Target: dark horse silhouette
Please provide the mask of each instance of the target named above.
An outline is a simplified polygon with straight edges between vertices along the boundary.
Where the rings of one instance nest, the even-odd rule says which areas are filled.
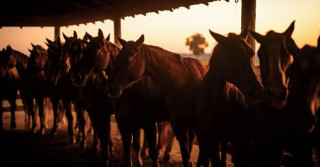
[[[254,111],[249,109],[249,105],[255,103],[262,98],[263,88],[255,72],[253,61],[254,52],[245,41],[248,31],[244,30],[240,35],[229,33],[227,37],[221,35],[210,31],[211,34],[218,43],[214,49],[209,64],[209,69],[200,87],[196,101],[197,131],[197,138],[199,143],[200,151],[198,165],[208,166],[206,159],[202,159],[204,154],[208,154],[211,160],[212,166],[226,166],[226,162],[225,151],[223,151],[221,162],[219,156],[219,142],[223,143],[230,142],[233,147],[234,153],[232,157],[235,166],[248,166],[249,145],[253,130],[252,130],[254,122],[252,118]],[[221,147],[225,147],[224,143]]]
[[[73,123],[73,118],[71,110],[71,102],[74,101],[75,97],[74,89],[69,76],[69,72],[70,68],[64,63],[66,46],[63,46],[61,42],[59,36],[56,41],[52,41],[47,38],[48,46],[47,50],[49,55],[48,65],[49,63],[48,72],[48,79],[54,87],[55,91],[51,96],[51,100],[55,103],[58,103],[60,99],[61,99],[66,109],[66,115],[68,119],[68,128],[70,137],[75,143],[75,139]],[[56,134],[57,125],[58,111],[54,108],[54,126],[52,130],[52,134]],[[77,116],[78,120],[84,118],[83,112],[79,111],[80,108],[74,102]],[[84,145],[83,141],[81,141],[81,147],[85,146]],[[82,127],[79,128],[82,129]]]
[[[154,119],[163,119],[162,116],[157,118],[157,115],[149,115],[151,114],[158,113],[165,108],[163,108],[162,97],[158,97],[161,92],[150,85],[151,81],[149,78],[145,78],[140,81],[142,82],[137,82],[130,91],[126,92],[126,94],[120,98],[116,99],[116,104],[117,102],[115,113],[122,137],[124,145],[124,154],[125,164],[130,166],[131,162],[130,153],[130,140],[132,135],[136,136],[135,134],[139,128],[143,128],[145,130],[146,138],[150,138],[148,143],[150,148],[150,154],[157,165],[157,153],[155,149],[156,141],[153,137],[156,137],[155,123]],[[101,40],[103,36],[101,31],[99,31],[100,40],[100,44],[91,45],[87,50],[82,62],[86,62],[81,67],[77,75],[78,81],[80,85],[85,83],[87,79],[94,75],[96,76],[96,84],[99,89],[103,90],[100,86],[104,86],[103,81],[107,78],[106,74],[108,74],[113,70],[112,66],[115,58],[121,49],[107,41],[103,44]],[[99,42],[99,38],[92,38],[89,34],[90,43]],[[168,152],[166,152],[166,159],[171,159],[169,154],[171,149],[169,144]],[[140,154],[140,147],[134,143],[134,148]],[[134,96],[140,96],[139,101],[132,100]],[[138,161],[142,166],[142,162],[138,155]],[[150,110],[158,110],[156,111],[150,112]],[[80,81],[82,77],[84,80]],[[109,52],[111,54],[105,54]],[[99,47],[92,47],[97,46]]]
[[[57,110],[58,106],[58,100],[56,100],[56,96],[57,90],[52,83],[48,79],[48,73],[50,65],[49,55],[46,49],[39,45],[32,45],[33,49],[29,50],[31,54],[26,71],[26,76],[23,80],[23,85],[27,93],[27,103],[28,109],[32,116],[33,124],[30,132],[35,132],[36,125],[35,114],[33,107],[33,98],[35,98],[39,107],[40,125],[40,129],[39,133],[43,134],[45,133],[46,125],[44,114],[44,110],[43,99],[46,97],[54,97],[51,100],[54,110]],[[72,136],[71,141],[73,144],[75,141],[74,132],[73,128],[70,128],[70,124],[72,127],[72,118],[69,118],[69,134]],[[56,126],[55,124],[53,129],[54,131]],[[58,116],[55,113],[54,116]],[[53,112],[56,113],[56,111]]]
[[[25,100],[25,96],[24,92],[21,88],[21,77],[25,75],[25,71],[27,66],[28,56],[25,55],[20,52],[13,49],[12,49],[10,45],[8,45],[5,50],[4,48],[0,54],[0,69],[1,67],[0,86],[1,91],[0,100],[0,130],[2,130],[2,114],[3,110],[2,105],[2,99],[7,98],[11,106],[10,108],[11,114],[11,121],[10,128],[14,129],[16,127],[15,116],[16,105],[17,91],[20,90],[20,93],[21,97],[24,107],[26,107]],[[27,127],[29,127],[29,115],[26,109],[25,110],[26,114],[25,121]]]
[[[95,132],[100,141],[102,152],[103,160],[105,160],[108,167],[110,158],[113,153],[113,146],[110,134],[110,117],[112,109],[108,99],[104,94],[98,91],[94,85],[94,75],[92,78],[87,80],[87,84],[83,87],[80,87],[76,84],[74,84],[73,77],[70,78],[76,90],[76,101],[82,108],[86,109],[89,115]],[[103,34],[100,34],[100,37],[96,37],[95,39],[97,43],[94,42],[93,37],[86,33],[83,40],[82,39],[78,39],[76,34],[74,31],[74,37],[69,38],[65,36],[66,40],[66,46],[68,46],[65,52],[65,64],[70,67],[70,76],[77,74],[78,70],[82,68],[83,63],[84,52],[91,47],[94,47],[89,45],[95,45],[100,44],[101,41],[106,43],[106,39],[104,39]],[[85,124],[85,120],[80,120],[80,124]],[[90,37],[91,41],[87,42]],[[108,36],[107,40],[108,42],[109,38]]]
[[[316,97],[317,92],[315,88],[317,88],[317,84],[310,80],[306,80],[309,76],[304,76],[295,68],[290,66],[291,62],[291,55],[294,55],[294,62],[300,60],[293,53],[299,50],[291,38],[294,28],[294,21],[284,33],[278,33],[273,31],[269,31],[266,36],[250,31],[250,32],[261,44],[258,53],[260,59],[261,75],[263,83],[267,91],[262,102],[257,107],[255,118],[256,135],[253,144],[254,166],[280,166],[280,162],[283,148],[291,151],[295,156],[295,165],[300,166],[312,166],[312,148],[308,146],[308,138],[314,127],[315,123],[315,114],[312,108],[313,103]],[[304,81],[302,84],[297,81]],[[296,73],[290,72],[291,71],[296,71]],[[312,92],[305,90],[313,90]]]
[[[194,104],[196,91],[199,86],[206,71],[205,67],[198,60],[190,58],[184,58],[177,54],[165,50],[156,46],[144,45],[144,37],[143,35],[136,41],[126,41],[120,38],[118,38],[123,47],[119,54],[114,61],[114,68],[109,77],[107,89],[109,95],[119,97],[123,92],[124,96],[131,89],[135,89],[136,82],[145,82],[149,80],[152,84],[150,88],[155,89],[158,95],[164,104],[164,109],[160,112],[146,113],[149,117],[144,116],[144,117],[153,121],[163,118],[168,119],[179,142],[184,166],[189,166],[190,154],[192,147],[195,134],[194,132],[195,122],[194,124],[195,108]],[[144,99],[142,96],[131,95],[131,100],[136,101]],[[151,155],[154,161],[153,165],[157,166],[156,160],[157,154]],[[151,129],[155,129],[154,125]],[[122,91],[128,89],[126,92]],[[126,137],[124,134],[122,137]]]
[[[84,110],[82,105],[78,102],[78,88],[73,86],[71,79],[71,63],[70,59],[72,59],[74,62],[72,54],[73,55],[77,53],[81,53],[82,48],[85,46],[86,42],[82,39],[78,39],[76,31],[73,37],[67,37],[64,33],[63,35],[66,42],[61,49],[61,43],[59,49],[61,54],[57,54],[56,61],[52,66],[54,66],[49,73],[52,82],[63,92],[61,98],[74,103],[75,108],[77,115],[77,119],[79,127],[79,132],[78,137],[80,141],[80,148],[82,149],[86,148],[87,142],[87,134],[85,131],[86,119],[87,115]],[[93,148],[98,151],[98,143],[96,135],[94,135],[94,142]],[[53,41],[46,40],[50,43]],[[61,42],[58,39],[57,42]]]

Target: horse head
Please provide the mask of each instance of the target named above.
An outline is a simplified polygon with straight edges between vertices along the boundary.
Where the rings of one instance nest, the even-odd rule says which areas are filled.
[[[77,34],[75,30],[73,36],[74,37],[67,37],[64,33],[63,35],[66,42],[65,43],[63,47],[64,53],[64,59],[63,57],[64,62],[63,63],[67,70],[68,68],[69,70],[70,71],[68,72],[73,73],[73,69],[78,65],[82,57],[84,48],[85,48],[87,44],[86,35],[85,35],[84,39],[80,39]]]
[[[266,96],[271,106],[277,109],[283,108],[287,102],[288,94],[288,78],[286,75],[286,71],[290,64],[291,64],[290,57],[291,54],[289,52],[286,43],[287,38],[291,38],[291,36],[294,30],[294,20],[284,33],[278,33],[271,30],[265,36],[253,31],[250,31],[251,35],[261,44],[258,51],[258,55],[260,63],[261,72],[261,76],[263,84],[266,89]]]
[[[56,85],[57,85],[59,81],[63,76],[67,74],[69,70],[67,66],[63,63],[63,51],[64,53],[63,47],[59,36],[56,41],[52,41],[48,39],[46,39],[48,43],[46,43],[48,47],[47,51],[48,53],[48,77],[53,84]]]
[[[32,50],[29,49],[30,53],[30,57],[28,61],[27,71],[27,75],[29,78],[30,79],[35,79],[44,81],[47,77],[46,75],[48,64],[47,65],[48,59],[48,54],[46,50],[42,46],[38,45],[33,45],[32,43]]]
[[[112,58],[111,54],[113,54],[117,55],[119,49],[115,47],[110,47],[114,44],[109,43],[110,37],[110,33],[106,39],[103,34],[103,33],[100,28],[97,37],[93,37],[89,34],[87,32],[84,38],[85,38],[89,40],[86,47],[84,48],[82,57],[77,66],[73,71],[71,76],[71,80],[74,86],[82,86],[86,85],[87,81],[92,78],[95,74],[106,70],[109,67],[111,56]],[[114,53],[114,49],[116,50],[115,53]]]
[[[5,50],[4,48],[1,53],[1,71],[2,77],[8,73],[10,69],[14,68],[16,65],[16,59],[14,54],[14,50],[12,49],[10,45],[8,45]]]
[[[291,117],[287,119],[292,121],[292,127],[295,132],[302,134],[310,133],[313,129],[316,119],[316,112],[320,107],[320,61],[319,42],[317,47],[313,47],[308,45],[304,46],[300,51],[298,56],[297,54],[292,64],[287,70],[287,74],[290,79],[289,86],[288,109],[290,116]]]
[[[210,62],[210,70],[214,70],[219,73],[222,79],[237,86],[244,95],[249,103],[253,103],[262,99],[263,88],[256,74],[253,62],[254,51],[250,47],[246,41],[248,32],[245,28],[239,35],[233,33],[229,33],[227,37],[224,36],[209,30],[212,36],[218,43],[214,49]]]
[[[145,65],[144,60],[142,60],[139,56],[135,56],[139,53],[139,48],[143,45],[144,39],[144,35],[141,35],[139,39],[136,41],[126,41],[118,37],[118,39],[120,42],[122,46],[122,48],[118,55],[115,59],[114,63],[114,67],[110,75],[110,80],[107,92],[110,96],[114,96],[117,97],[121,95],[123,90],[130,86],[132,84],[137,80],[141,78],[143,74],[145,69]]]

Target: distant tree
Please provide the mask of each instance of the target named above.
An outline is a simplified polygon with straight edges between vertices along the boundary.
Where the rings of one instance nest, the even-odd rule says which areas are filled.
[[[204,50],[207,46],[208,48],[208,44],[205,38],[202,34],[198,33],[195,34],[191,36],[186,39],[186,44],[184,45],[189,46],[189,50],[191,50],[192,51],[194,55],[198,56],[202,54],[204,54]]]

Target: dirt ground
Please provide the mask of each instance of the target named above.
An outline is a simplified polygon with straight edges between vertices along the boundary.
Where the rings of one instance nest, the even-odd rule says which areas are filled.
[[[52,126],[52,113],[47,113],[48,129],[45,135],[33,134],[29,133],[25,128],[24,121],[24,112],[16,112],[16,117],[17,127],[14,131],[9,129],[10,123],[10,113],[6,112],[3,116],[4,131],[0,135],[0,162],[7,167],[14,167],[19,166],[23,167],[36,166],[57,166],[62,167],[66,166],[71,167],[75,166],[80,167],[86,167],[101,166],[101,161],[99,158],[99,153],[93,152],[91,148],[92,142],[92,135],[89,136],[88,148],[84,150],[80,150],[79,143],[75,144],[70,144],[67,132],[67,122],[63,123],[58,131],[58,136],[53,137],[49,134]],[[115,147],[115,154],[112,160],[113,166],[120,167],[122,163],[122,146],[121,137],[119,134],[116,123],[112,122],[112,137]],[[182,166],[181,161],[180,149],[177,141],[175,141],[171,155],[172,160],[167,163],[160,162],[161,166],[165,167]],[[191,161],[195,167],[199,149],[197,145],[194,145]],[[147,157],[143,159],[144,165],[145,167],[151,166],[151,159]],[[228,167],[232,167],[233,166],[230,161],[230,156],[228,156]],[[160,160],[162,159],[162,155],[160,155]],[[135,156],[134,152],[132,156]]]

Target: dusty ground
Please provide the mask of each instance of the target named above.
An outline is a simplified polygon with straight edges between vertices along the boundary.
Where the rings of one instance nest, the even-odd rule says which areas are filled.
[[[100,166],[98,153],[93,152],[91,148],[92,140],[92,136],[89,136],[88,148],[84,150],[79,150],[79,144],[69,144],[69,139],[67,132],[66,123],[61,125],[58,135],[54,137],[50,136],[50,129],[48,129],[46,135],[42,136],[38,134],[32,134],[25,130],[24,123],[24,112],[16,112],[17,129],[13,130],[9,130],[10,120],[10,113],[5,112],[3,116],[4,124],[4,130],[2,134],[0,134],[0,162],[6,166],[19,166],[23,167],[34,166],[66,166],[70,167],[75,166],[79,167]],[[121,166],[122,162],[122,145],[121,138],[118,132],[115,121],[112,124],[112,133],[113,141],[115,144],[115,156],[112,158],[112,162],[115,167]],[[176,140],[172,154],[172,160],[168,163],[160,163],[160,165],[166,167],[177,166],[181,166],[181,157],[178,143]],[[192,161],[195,166],[198,155],[199,147],[195,145],[192,154]],[[52,127],[52,113],[49,112],[47,117],[48,123],[48,128]],[[151,158],[144,158],[143,160],[146,167],[151,166]],[[233,166],[230,162],[230,156],[228,156],[229,161],[228,166]]]

